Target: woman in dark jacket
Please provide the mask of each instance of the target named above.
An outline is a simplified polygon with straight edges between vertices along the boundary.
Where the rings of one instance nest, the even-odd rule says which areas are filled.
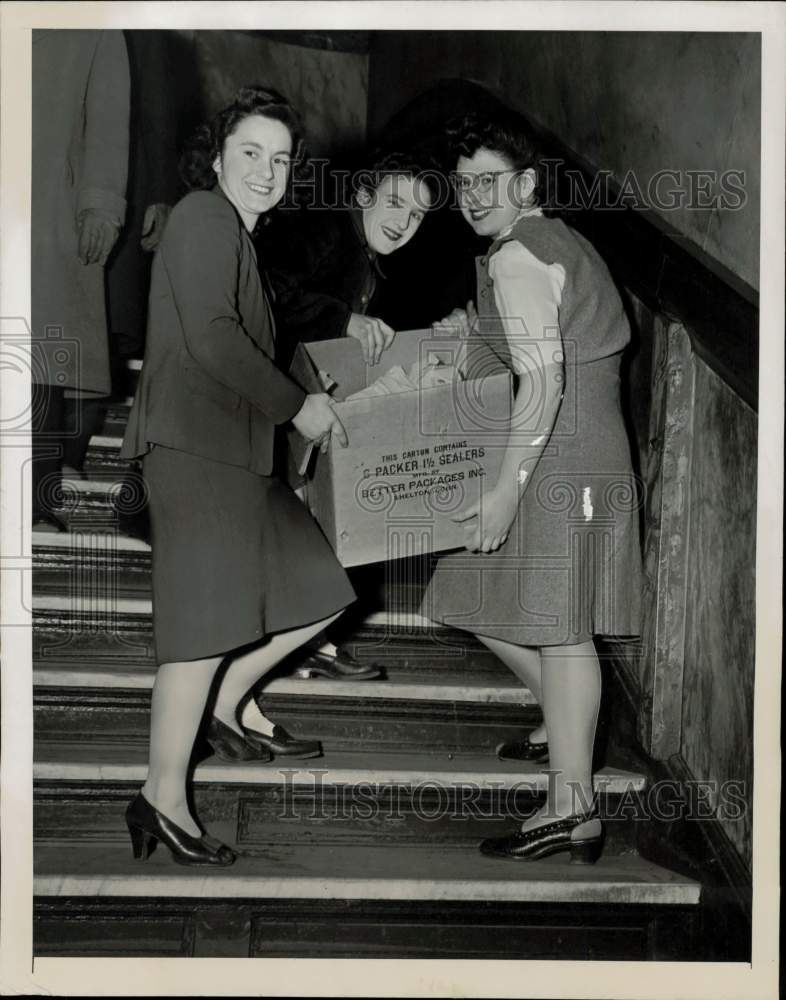
[[[180,864],[227,865],[236,860],[232,850],[203,834],[188,807],[186,789],[188,767],[208,694],[220,664],[227,658],[207,735],[218,755],[231,760],[270,760],[272,755],[317,756],[322,750],[316,741],[296,740],[264,717],[249,693],[257,680],[331,621],[355,598],[352,588],[318,527],[293,493],[272,475],[275,426],[291,423],[306,439],[326,444],[332,435],[346,445],[346,435],[325,394],[307,395],[274,364],[274,325],[258,272],[251,234],[260,216],[274,207],[285,193],[292,160],[301,152],[300,126],[294,111],[279,94],[257,87],[244,88],[199,136],[186,168],[192,191],[173,210],[153,264],[146,350],[141,379],[121,454],[143,459],[152,528],[154,630],[159,667],[152,698],[150,764],[147,782],[126,813],[135,856],[144,859],[157,839],[166,844]]]

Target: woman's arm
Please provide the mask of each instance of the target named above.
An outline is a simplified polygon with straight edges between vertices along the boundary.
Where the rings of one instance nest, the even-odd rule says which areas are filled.
[[[466,523],[468,531],[467,548],[487,552],[496,550],[506,540],[518,506],[550,437],[561,404],[564,381],[564,361],[559,315],[564,274],[560,265],[545,265],[515,240],[505,244],[492,258],[490,266],[498,312],[519,384],[514,401],[510,428],[499,478],[494,487],[484,492],[479,502],[468,507],[455,519]]]
[[[257,407],[275,424],[286,423],[301,409],[306,395],[248,335],[238,312],[236,300],[241,249],[241,238],[236,217],[230,204],[206,192],[202,197],[191,196],[189,204],[182,202],[172,213],[159,251],[180,318],[186,349],[195,362],[217,381],[231,389]]]
[[[338,243],[337,222],[332,212],[324,212],[317,223],[303,218],[291,219],[285,238],[278,239],[270,250],[271,262],[265,264],[267,275],[276,294],[276,319],[286,336],[297,342],[340,338],[345,334],[352,314],[350,305],[323,289],[335,270],[342,266]],[[260,259],[264,261],[266,253],[260,253]]]

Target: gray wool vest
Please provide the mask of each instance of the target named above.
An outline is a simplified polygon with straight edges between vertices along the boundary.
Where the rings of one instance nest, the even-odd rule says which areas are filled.
[[[595,249],[585,238],[558,219],[529,215],[519,220],[509,235],[493,243],[487,255],[477,258],[478,310],[483,318],[483,336],[500,360],[509,366],[510,356],[505,344],[493,289],[494,285],[488,271],[490,258],[506,241],[517,240],[539,260],[545,264],[560,264],[566,273],[559,313],[560,331],[564,343],[572,346],[566,353],[566,361],[578,364],[588,364],[620,353],[630,341],[630,330],[621,299],[606,265]]]

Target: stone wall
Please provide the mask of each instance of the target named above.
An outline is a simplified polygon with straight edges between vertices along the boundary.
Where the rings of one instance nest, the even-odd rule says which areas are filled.
[[[661,192],[672,186],[686,192],[703,183],[687,171],[744,171],[745,204],[739,207],[702,208],[705,195],[661,212],[667,223],[750,285],[758,288],[759,214],[760,84],[761,49],[759,36],[751,34],[660,32],[591,32],[444,31],[438,32],[376,32],[371,47],[369,91],[369,133],[375,138],[393,114],[440,79],[460,78],[480,83],[558,137],[569,148],[595,170],[608,170],[619,183],[631,173],[646,196],[660,170],[679,170],[680,182],[664,181]],[[718,185],[709,185],[709,196],[719,193]]]

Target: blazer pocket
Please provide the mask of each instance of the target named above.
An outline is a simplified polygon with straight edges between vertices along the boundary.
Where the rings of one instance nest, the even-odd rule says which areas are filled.
[[[219,404],[225,409],[234,410],[239,408],[241,400],[240,395],[204,373],[200,369],[184,366],[185,377],[184,384],[186,390],[197,396],[206,397]]]

